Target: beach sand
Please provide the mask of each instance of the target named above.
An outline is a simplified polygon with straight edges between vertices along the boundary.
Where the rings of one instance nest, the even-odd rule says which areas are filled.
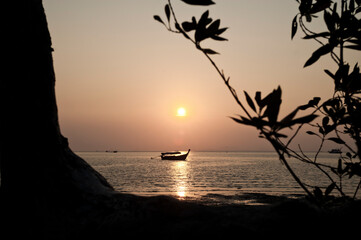
[[[360,223],[361,204],[357,202],[348,203],[344,202],[327,207],[319,207],[310,203],[302,196],[293,197],[275,196],[253,193],[237,196],[209,195],[203,199],[193,200],[179,200],[169,196],[146,197],[120,194],[110,201],[107,206],[100,206],[101,210],[94,216],[96,212],[88,212],[89,216],[84,215],[84,223],[78,235],[96,239],[116,239],[120,236],[124,239],[138,239],[146,237],[155,237],[159,239],[227,239],[251,237],[268,237],[272,236],[294,238],[305,237],[320,237],[325,238],[338,236],[342,237],[351,236],[358,230]],[[228,202],[218,198],[229,198]]]
[[[97,239],[101,240],[114,239],[141,239],[145,238],[168,239],[222,239],[268,238],[272,237],[283,238],[311,238],[321,237],[325,239],[333,237],[348,237],[359,232],[361,207],[360,202],[343,202],[322,208],[310,203],[303,196],[274,196],[258,193],[251,193],[240,196],[227,196],[211,194],[199,199],[185,199],[181,200],[167,196],[144,197],[128,194],[119,194],[110,197],[94,199],[94,201],[70,210],[66,208],[61,209],[54,207],[51,211],[47,211],[46,220],[39,225],[34,219],[34,225],[25,226],[19,226],[18,233],[27,236],[32,236],[25,232],[31,228],[36,227],[41,233],[32,230],[32,234],[39,239]]]

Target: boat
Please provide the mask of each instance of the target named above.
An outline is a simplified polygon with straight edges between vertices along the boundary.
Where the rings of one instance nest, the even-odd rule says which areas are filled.
[[[333,149],[328,152],[334,154],[339,154],[343,152],[339,149]]]
[[[180,152],[167,152],[161,153],[161,159],[164,160],[186,160],[187,157],[190,151],[190,148],[187,153],[183,154]]]
[[[180,154],[182,153],[178,151],[175,151],[171,152],[162,152],[161,155],[165,155],[176,154]]]

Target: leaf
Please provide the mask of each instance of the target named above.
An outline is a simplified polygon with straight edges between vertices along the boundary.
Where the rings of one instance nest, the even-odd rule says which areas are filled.
[[[214,40],[221,41],[228,41],[228,39],[215,35],[210,37]]]
[[[297,113],[298,112],[298,108],[296,109],[289,114],[280,121],[281,127],[282,128],[287,127],[291,127],[290,123],[293,119]]]
[[[319,135],[311,131],[310,131],[305,132],[310,135],[315,135],[319,137],[321,137]]]
[[[328,118],[327,116],[323,118],[322,121],[322,125],[325,129],[327,125],[328,127],[329,120],[329,116]]]
[[[264,106],[264,104],[262,104],[261,96],[261,92],[257,91],[255,95],[255,99],[257,104],[260,108],[261,110]]]
[[[312,106],[317,106],[319,102],[321,99],[320,97],[315,97],[311,100],[310,100],[308,104]]]
[[[211,49],[207,49],[209,48],[205,49],[202,49],[203,52],[207,54],[219,54],[219,53]]]
[[[228,28],[226,27],[227,28],[222,28],[217,30],[216,34],[219,35],[226,31]]]
[[[296,15],[293,20],[292,23],[292,28],[291,39],[293,39],[297,31],[298,26],[297,19],[298,15]]]
[[[204,27],[210,23],[208,19],[210,18],[208,18],[209,14],[209,10],[208,10],[204,12],[201,17],[198,23],[199,26]]]
[[[343,172],[342,166],[342,162],[340,158],[338,161],[337,173],[341,175]]]
[[[332,16],[328,11],[324,11],[324,20],[327,26],[327,27],[330,32],[334,32],[335,30],[335,22],[333,18],[333,14]]]
[[[256,112],[256,109],[254,103],[246,91],[244,91],[244,95],[245,94],[248,105],[252,108],[253,111]]]
[[[305,67],[309,66],[316,62],[320,57],[331,52],[333,49],[333,48],[330,44],[326,44],[315,51],[312,55],[307,61],[304,66]]]
[[[334,75],[328,70],[326,69],[324,70],[326,74],[327,74],[333,79],[335,79],[335,75]]]
[[[191,5],[195,5],[206,6],[210,5],[215,4],[212,0],[181,0],[184,2]]]
[[[339,138],[331,137],[326,140],[329,140],[339,144],[345,144],[345,142],[341,139]]]
[[[167,19],[169,23],[170,19],[171,14],[169,4],[166,4],[165,7],[165,11],[167,18]]]
[[[326,189],[325,192],[325,196],[328,196],[333,190],[336,186],[335,182],[331,183]]]
[[[361,45],[348,45],[343,47],[351,49],[361,51]]]
[[[241,119],[235,118],[234,117],[230,117],[231,119],[240,124],[248,125],[252,126],[256,126],[255,125],[250,119],[245,118],[241,116],[240,115]]]
[[[164,24],[163,20],[157,15],[154,15],[153,18],[157,21],[163,24]]]
[[[276,123],[278,116],[280,108],[280,106],[282,102],[281,98],[282,92],[280,87],[278,87],[278,89],[269,94],[264,100],[266,105],[267,105],[267,108],[264,114],[264,116],[267,116],[271,125],[275,123]]]
[[[218,29],[219,29],[220,23],[220,19],[215,20],[210,26],[209,26],[207,30],[211,33],[209,34],[211,35],[215,34]]]
[[[197,27],[196,23],[192,22],[184,22],[183,21],[182,26],[184,30],[184,31],[188,32],[196,29],[196,25]]]

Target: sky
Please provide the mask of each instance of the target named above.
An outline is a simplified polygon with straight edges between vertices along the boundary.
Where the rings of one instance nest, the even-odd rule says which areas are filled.
[[[100,151],[107,150],[130,151],[156,151],[192,149],[196,151],[264,151],[272,149],[270,144],[259,138],[255,129],[235,123],[229,117],[242,113],[209,61],[188,41],[180,35],[171,33],[153,19],[153,15],[159,15],[165,19],[164,10],[165,0],[43,0],[54,48],[54,64],[56,75],[56,90],[60,124],[63,135],[68,138],[71,148],[76,151]],[[221,27],[230,27],[222,36],[230,40],[220,42],[204,41],[203,46],[212,48],[221,54],[214,57],[214,61],[231,79],[231,83],[243,100],[243,89],[253,96],[257,90],[265,95],[280,85],[283,91],[282,116],[316,96],[326,99],[332,95],[334,86],[322,69],[335,69],[335,65],[326,56],[311,67],[303,68],[304,63],[318,46],[315,42],[302,40],[299,33],[291,42],[291,21],[297,13],[298,6],[296,1],[280,0],[253,0],[241,1],[229,0],[215,1],[216,5],[205,7],[187,5],[178,0],[172,0],[179,21],[188,21],[194,14],[197,18],[209,8],[212,19],[221,19]],[[316,142],[301,136],[297,140],[305,150],[313,150]],[[187,111],[187,116],[177,116],[177,110],[181,106]]]

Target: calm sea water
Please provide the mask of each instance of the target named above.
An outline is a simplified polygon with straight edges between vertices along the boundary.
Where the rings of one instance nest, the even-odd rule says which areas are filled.
[[[200,197],[211,194],[232,195],[247,193],[263,193],[275,195],[283,195],[302,194],[303,190],[299,187],[279,160],[276,154],[272,152],[191,152],[186,161],[163,161],[155,157],[160,154],[156,152],[120,152],[116,153],[98,152],[78,152],[77,154],[82,157],[106,178],[114,187],[119,192],[150,196],[159,195],[171,195],[179,198],[192,197]],[[325,186],[329,184],[325,176],[321,175],[318,170],[295,160],[290,160],[290,164],[302,179],[307,183]],[[318,161],[327,163],[332,162],[337,163],[338,154],[321,153]],[[343,186],[351,186],[353,190],[357,183],[349,184],[345,182]],[[353,193],[350,187],[345,192]]]

